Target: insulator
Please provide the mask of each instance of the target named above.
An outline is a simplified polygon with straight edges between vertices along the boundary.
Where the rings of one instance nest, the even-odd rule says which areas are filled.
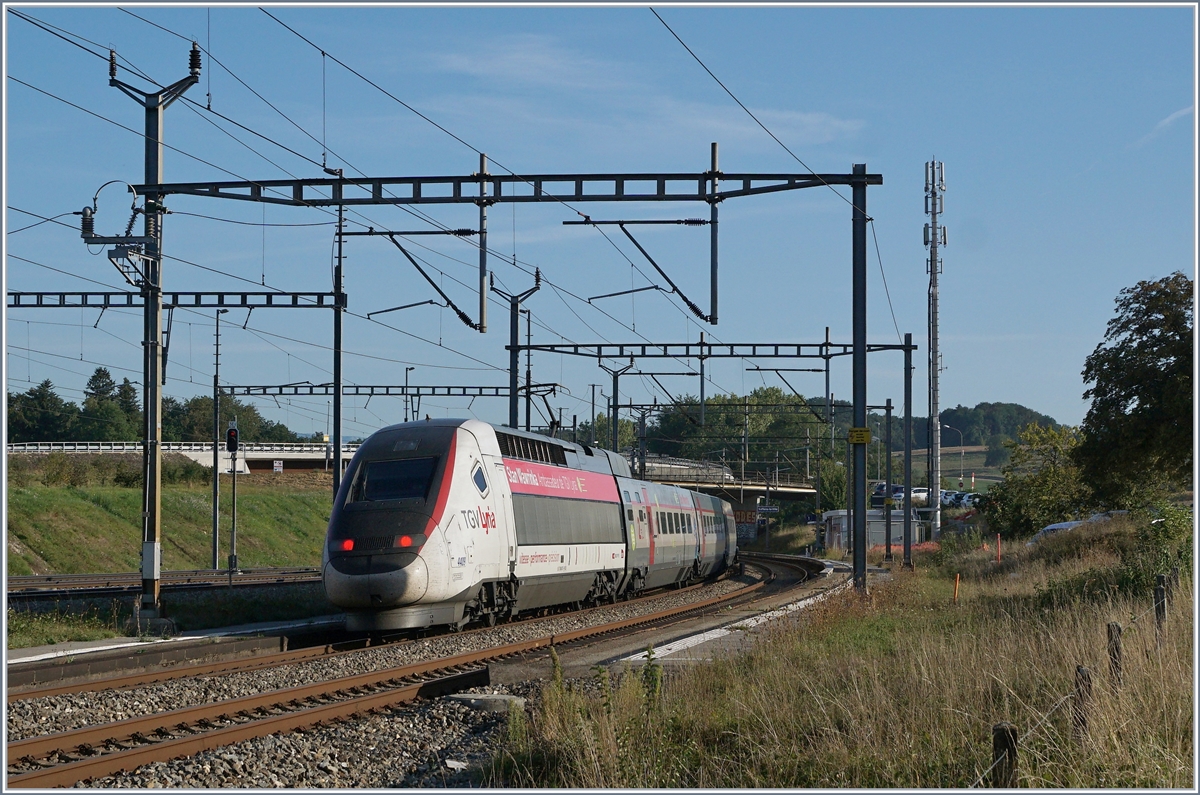
[[[89,237],[94,235],[94,216],[91,208],[85,206],[82,211],[81,234],[84,237]]]
[[[189,71],[192,76],[199,76],[201,69],[201,52],[197,42],[193,42],[189,60]]]
[[[690,226],[699,226],[707,224],[708,222],[702,219],[694,218],[689,218],[682,221],[683,225]]]
[[[109,71],[110,79],[115,79],[117,74],[117,67],[115,51],[110,49],[109,60]]]

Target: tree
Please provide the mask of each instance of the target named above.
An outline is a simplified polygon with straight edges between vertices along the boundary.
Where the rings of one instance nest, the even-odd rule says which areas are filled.
[[[107,368],[98,367],[87,382],[84,391],[85,398],[96,398],[102,400],[116,398],[117,387]]]
[[[1142,502],[1164,487],[1181,487],[1191,482],[1193,462],[1192,440],[1193,282],[1180,271],[1157,281],[1141,281],[1117,294],[1117,314],[1109,321],[1104,339],[1086,359],[1082,377],[1089,386],[1083,397],[1092,401],[1082,425],[1085,438],[1075,454],[1085,476],[1101,501],[1112,508]]]
[[[115,399],[103,399],[95,397],[87,397],[81,408],[74,430],[75,441],[128,441],[137,439],[141,434],[137,427],[130,427],[128,419]]]
[[[47,379],[24,393],[9,394],[7,424],[9,442],[50,441],[69,441],[78,412],[77,407],[58,396],[51,381]]]
[[[196,396],[181,402],[172,398],[163,398],[163,441],[210,441],[214,436],[212,396]],[[282,424],[266,420],[252,404],[244,403],[231,396],[222,394],[220,400],[220,418],[217,433],[222,439],[229,420],[237,419],[241,440],[248,442],[284,442],[299,441],[300,437]]]
[[[985,466],[991,467],[996,466],[1001,466],[1007,463],[1011,457],[1011,449],[1005,444],[1011,441],[1008,437],[1002,434],[996,434],[989,437],[987,443],[987,450],[985,460]]]
[[[142,423],[141,401],[138,391],[128,378],[124,378],[122,384],[117,388],[116,395],[117,403],[126,416],[130,427],[134,429],[136,434],[140,435],[140,430]]]
[[[981,501],[980,508],[990,524],[1006,535],[1027,536],[1049,524],[1083,518],[1091,506],[1092,495],[1086,486],[1073,456],[1080,442],[1079,429],[1066,426],[1050,428],[1031,423],[1020,432],[1018,442],[1008,442],[1012,459],[1001,470],[1004,480],[991,488]]]

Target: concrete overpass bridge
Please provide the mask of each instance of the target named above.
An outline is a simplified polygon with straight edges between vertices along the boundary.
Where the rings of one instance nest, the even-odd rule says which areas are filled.
[[[284,470],[329,468],[333,459],[332,445],[325,443],[264,443],[242,442],[237,459],[239,473],[250,471],[273,471],[276,461],[281,461]],[[142,454],[142,442],[32,442],[7,444],[8,454],[46,454],[57,452],[72,454]],[[210,442],[162,442],[162,452],[180,454],[206,467],[212,467],[214,443]],[[342,444],[341,456],[343,465],[347,464],[359,447],[357,443]],[[229,472],[229,455],[220,444],[218,451],[222,471]]]

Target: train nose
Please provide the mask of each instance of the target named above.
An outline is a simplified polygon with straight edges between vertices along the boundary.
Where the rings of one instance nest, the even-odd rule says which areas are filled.
[[[355,556],[332,556],[326,565],[323,574],[325,589],[331,602],[345,609],[380,609],[404,606],[416,603],[426,594],[429,584],[428,566],[422,556],[407,552],[389,552],[378,554]]]

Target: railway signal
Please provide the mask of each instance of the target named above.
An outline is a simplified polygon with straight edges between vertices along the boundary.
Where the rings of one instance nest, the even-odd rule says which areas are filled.
[[[226,433],[226,450],[231,453],[236,453],[239,448],[239,440],[238,429],[235,427],[230,427]]]

